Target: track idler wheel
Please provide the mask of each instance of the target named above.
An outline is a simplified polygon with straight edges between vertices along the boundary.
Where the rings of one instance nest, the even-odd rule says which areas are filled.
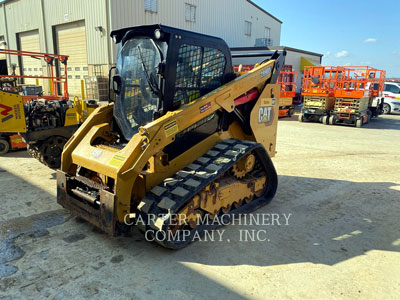
[[[43,143],[39,150],[40,152],[41,158],[40,160],[47,166],[51,168],[59,168],[61,165],[61,156],[63,149],[63,148],[67,141],[67,139],[63,137],[51,137]]]

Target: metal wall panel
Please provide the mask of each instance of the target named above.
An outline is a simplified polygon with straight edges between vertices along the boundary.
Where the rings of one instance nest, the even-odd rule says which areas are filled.
[[[109,37],[107,32],[106,19],[106,6],[107,0],[56,0],[43,0],[43,4],[46,26],[46,37],[49,42],[49,51],[54,52],[53,36],[51,28],[55,26],[84,20],[85,24],[87,51],[87,60],[88,64],[108,64],[108,56],[107,45]],[[102,31],[99,30],[101,25]]]
[[[144,0],[120,0],[118,1],[111,1],[111,25],[112,29],[117,29],[130,26],[159,23],[221,37],[228,43],[230,47],[245,46],[254,46],[256,38],[263,38],[265,33],[265,27],[271,28],[271,36],[275,46],[279,45],[280,39],[281,24],[270,16],[266,14],[245,0],[190,0],[158,1],[157,13],[144,11]],[[196,22],[189,22],[185,20],[185,3],[191,4],[196,6]],[[244,28],[245,21],[252,21],[252,33],[250,37],[245,35]]]
[[[0,4],[0,37],[6,42],[8,42],[6,29],[6,25],[4,17],[4,12],[5,6],[2,4]],[[4,54],[0,54],[0,60],[2,60],[6,59],[6,56]],[[0,49],[3,49],[7,47],[3,44],[0,44]],[[1,42],[1,38],[0,40]]]
[[[3,4],[4,8],[2,11],[4,19],[4,14],[7,21],[8,37],[7,45],[8,49],[18,49],[17,36],[22,33],[34,30],[39,30],[39,38],[40,46],[39,50],[43,51],[44,42],[43,35],[39,29],[43,26],[41,15],[41,0],[21,0],[19,1],[11,1]],[[14,56],[9,56],[12,64],[19,66],[18,57]]]
[[[56,52],[54,48],[54,32],[55,26],[85,20],[85,29],[87,52],[87,64],[92,65],[107,65],[114,62],[116,49],[109,37],[110,30],[130,26],[159,23],[221,37],[232,47],[237,46],[253,46],[256,38],[264,37],[265,27],[271,28],[271,36],[275,45],[279,45],[281,25],[280,23],[245,0],[157,0],[157,13],[145,11],[144,0],[18,0],[14,0],[0,5],[3,9],[3,13],[0,12],[0,35],[5,35],[5,26],[1,26],[4,19],[4,11],[7,19],[9,41],[7,41],[9,49],[17,49],[16,34],[32,30],[39,30],[40,51],[51,53]],[[185,21],[185,3],[196,5],[196,22]],[[252,35],[247,37],[244,33],[244,21],[252,21]],[[17,58],[13,57],[12,63],[18,64]]]

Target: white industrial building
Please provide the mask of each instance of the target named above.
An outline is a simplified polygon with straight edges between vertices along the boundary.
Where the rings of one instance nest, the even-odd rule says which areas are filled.
[[[283,46],[276,46],[272,47],[233,47],[231,50],[233,55],[237,55],[244,54],[251,55],[251,57],[239,58],[234,58],[233,63],[237,65],[241,64],[246,65],[259,63],[261,61],[266,58],[265,53],[277,50],[280,51],[286,51],[285,64],[287,65],[291,65],[294,70],[297,74],[296,90],[297,94],[301,92],[301,88],[303,71],[305,66],[321,65],[322,59],[323,54],[316,53],[304,50]]]
[[[251,1],[245,0],[130,0],[22,0],[5,0],[0,3],[0,48],[16,49],[21,50],[69,55],[68,65],[69,89],[70,95],[81,95],[81,81],[90,76],[106,75],[109,68],[115,60],[116,50],[109,35],[112,30],[131,26],[158,23],[221,37],[231,46],[254,46],[256,42],[263,42],[269,45],[280,45],[281,21],[259,7]],[[46,70],[39,61],[28,58],[19,59],[14,56],[7,57],[3,56],[0,60],[7,60],[9,73],[13,64],[17,66],[17,72],[26,75],[46,74]],[[46,81],[39,84],[46,86]]]
[[[132,26],[158,23],[220,37],[224,39],[230,47],[271,46],[280,46],[281,21],[249,0],[94,0],[0,0],[0,48],[69,55],[68,66],[68,74],[69,92],[71,96],[80,95],[83,79],[87,83],[92,78],[106,77],[110,66],[115,62],[116,48],[109,35],[112,30]],[[48,75],[46,65],[37,60],[26,58],[19,59],[15,56],[5,56],[0,54],[0,69],[6,65],[10,74],[13,65],[19,75]],[[48,92],[48,82],[42,79],[38,82]],[[34,83],[35,79],[26,79],[25,83]]]

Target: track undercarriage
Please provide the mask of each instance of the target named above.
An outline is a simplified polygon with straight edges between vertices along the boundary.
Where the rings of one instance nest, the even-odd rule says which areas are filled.
[[[170,248],[181,248],[189,244],[193,239],[219,227],[223,223],[227,223],[233,216],[252,211],[268,203],[275,194],[277,186],[277,175],[270,159],[261,145],[257,143],[231,139],[218,144],[214,148],[185,168],[177,172],[174,177],[165,179],[162,183],[149,191],[139,204],[137,216],[141,221],[136,223],[142,232],[146,233],[146,238],[150,238],[165,247]]]

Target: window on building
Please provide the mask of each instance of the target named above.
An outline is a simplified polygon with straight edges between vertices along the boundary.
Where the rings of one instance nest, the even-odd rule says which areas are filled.
[[[248,21],[245,21],[245,35],[250,36],[251,36],[252,23]]]
[[[196,6],[186,3],[185,4],[185,20],[189,22],[195,22],[196,18]]]
[[[153,12],[157,12],[157,0],[144,0],[144,3],[145,11]]]
[[[269,39],[271,36],[270,37],[271,33],[271,29],[269,27],[265,27],[264,32],[264,38],[265,38]]]

